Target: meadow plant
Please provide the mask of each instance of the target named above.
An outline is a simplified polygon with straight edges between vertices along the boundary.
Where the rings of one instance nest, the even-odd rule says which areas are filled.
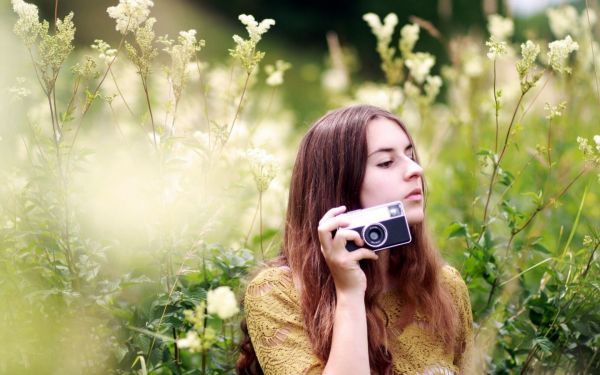
[[[74,25],[72,12],[53,26],[39,19],[37,6],[17,0],[12,5],[18,18],[14,30],[30,54],[47,109],[37,104],[28,128],[17,130],[25,143],[27,157],[15,165],[15,174],[2,174],[3,185],[12,188],[2,189],[2,246],[7,250],[2,256],[2,269],[18,290],[1,283],[1,296],[15,300],[14,306],[1,310],[2,320],[14,323],[27,322],[17,336],[35,338],[27,341],[16,338],[7,343],[20,354],[3,365],[0,372],[39,373],[47,363],[66,372],[105,373],[179,373],[195,368],[206,374],[216,368],[231,372],[236,352],[238,303],[235,295],[240,291],[242,278],[257,259],[264,256],[263,239],[278,243],[272,227],[256,229],[246,223],[255,213],[256,195],[260,201],[277,175],[275,159],[237,152],[264,144],[264,136],[258,128],[252,96],[267,95],[252,88],[264,54],[255,47],[275,21],[256,22],[251,15],[239,16],[249,34],[248,41],[234,35],[233,59],[226,68],[200,61],[198,55],[205,43],[194,29],[181,31],[175,39],[155,34],[156,19],[151,16],[152,0],[122,0],[106,10],[121,38],[116,47],[97,39],[91,47],[92,55],[73,54]],[[267,70],[267,87],[281,86],[289,64],[279,60]],[[35,103],[39,95],[18,89],[23,99]],[[283,154],[285,143],[271,144],[268,151]],[[283,213],[267,211],[260,205],[259,214],[277,218]],[[212,81],[221,69],[229,71],[225,80]],[[283,140],[286,127],[280,124],[276,137]],[[98,128],[108,118],[113,127]],[[33,355],[32,347],[48,347]],[[267,210],[279,210],[279,205],[268,204]],[[60,336],[61,345],[47,344]],[[234,72],[241,69],[243,84]],[[9,211],[3,204],[14,199]],[[268,95],[276,103],[273,88]],[[51,324],[55,330],[39,330]],[[52,124],[49,139],[46,124]],[[25,312],[19,319],[14,312]],[[7,181],[25,181],[16,185]]]

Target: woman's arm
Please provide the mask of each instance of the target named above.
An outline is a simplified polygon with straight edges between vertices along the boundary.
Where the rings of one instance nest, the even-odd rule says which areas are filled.
[[[366,289],[366,277],[358,262],[362,259],[371,259],[375,261],[378,257],[374,252],[363,248],[349,253],[345,247],[347,241],[354,241],[358,246],[362,246],[363,242],[358,233],[350,230],[338,229],[334,237],[330,234],[336,229],[345,227],[350,224],[342,218],[337,216],[346,210],[345,205],[329,210],[321,219],[318,231],[322,251],[335,283],[337,300],[331,350],[323,374],[327,375],[336,374],[370,374],[366,312],[364,300],[364,296]]]

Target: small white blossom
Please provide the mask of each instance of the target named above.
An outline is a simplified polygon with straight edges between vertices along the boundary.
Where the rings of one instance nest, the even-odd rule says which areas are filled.
[[[600,151],[600,135],[595,135],[593,138],[593,139],[596,144],[596,149],[599,153]]]
[[[150,0],[120,0],[118,5],[107,8],[107,12],[110,17],[116,20],[116,30],[123,34],[127,34],[129,32],[134,31],[149,17],[150,9],[155,4]]]
[[[202,352],[202,343],[199,336],[197,332],[193,331],[188,331],[185,338],[180,339],[176,340],[178,348],[187,349],[191,352]]]
[[[490,47],[489,48],[489,53],[488,51],[487,56],[490,60],[494,60],[500,57],[506,55],[508,51],[506,42],[497,40],[497,39],[492,36],[489,41],[486,42],[486,46]]]
[[[396,87],[392,87],[385,85],[378,85],[371,83],[363,84],[356,90],[355,95],[356,103],[360,103],[372,105],[387,109],[393,111],[401,105],[404,98],[401,88]]]
[[[210,314],[215,314],[222,319],[227,319],[233,316],[239,312],[236,299],[234,294],[228,286],[222,286],[207,292],[207,312]]]
[[[27,3],[22,0],[12,0],[13,9],[19,18],[14,27],[14,31],[16,35],[23,39],[25,45],[29,47],[33,45],[37,39],[38,35],[43,31],[42,25],[39,21],[38,8],[36,5]]]
[[[576,9],[573,6],[567,5],[561,7],[548,9],[546,13],[548,17],[550,26],[552,32],[556,37],[561,38],[565,36],[570,33],[574,33],[577,28],[579,27],[578,22],[578,17]]]
[[[114,58],[116,54],[117,50],[110,48],[110,45],[102,40],[96,39],[90,48],[97,50],[99,53],[98,58],[106,64],[110,64]]]
[[[439,93],[440,89],[442,85],[442,81],[440,77],[436,75],[437,76],[427,76],[425,85],[424,86],[424,90],[428,98],[432,101],[436,98]]]
[[[547,54],[548,56],[548,63],[553,69],[559,73],[570,73],[571,69],[565,65],[569,54],[579,49],[579,46],[577,42],[573,41],[570,35],[566,35],[565,39],[559,40],[552,42],[548,45],[549,50]]]
[[[335,93],[342,92],[348,88],[349,82],[348,76],[346,72],[341,69],[337,69],[333,68],[324,71],[321,76],[321,83],[323,87],[328,91]]]
[[[420,29],[417,24],[408,24],[403,26],[401,30],[400,49],[404,56],[408,56],[412,51],[415,45],[419,38],[419,33]]]
[[[410,98],[415,98],[419,97],[421,92],[418,86],[414,85],[411,81],[406,81],[404,85],[404,91],[406,96]]]
[[[426,77],[435,63],[435,57],[429,53],[417,52],[405,61],[405,64],[410,71],[411,76],[414,78],[417,83],[423,83]]]
[[[268,31],[271,26],[275,25],[275,21],[272,19],[265,19],[259,23],[255,19],[252,15],[243,14],[239,16],[239,20],[245,25],[251,39],[252,40],[257,42],[261,39],[262,35]]]
[[[363,20],[365,20],[370,27],[373,33],[381,43],[387,47],[390,43],[396,24],[397,26],[398,20],[396,14],[390,12],[384,19],[383,25],[381,22],[379,16],[373,13],[368,13],[363,16]]]
[[[268,75],[266,82],[267,85],[275,87],[283,84],[283,76],[284,72],[290,68],[291,64],[281,60],[276,60],[275,66],[271,65],[265,66],[265,71]]]
[[[488,30],[491,36],[500,41],[505,41],[513,35],[514,27],[512,19],[503,17],[497,14],[493,14],[488,17]]]
[[[263,150],[258,148],[254,148],[246,151],[246,156],[250,164],[252,174],[259,192],[264,192],[268,189],[269,185],[276,175],[278,170],[278,166],[275,158]]]
[[[545,104],[544,109],[549,113],[546,115],[546,119],[551,120],[558,117],[561,117],[566,107],[566,102],[564,101],[559,104],[560,105],[553,106],[548,103]]]
[[[265,19],[259,23],[254,18],[252,15],[241,14],[238,18],[245,26],[250,38],[246,40],[237,35],[233,35],[233,39],[236,44],[235,48],[229,51],[231,56],[239,60],[246,69],[248,73],[252,72],[256,65],[261,61],[264,56],[264,52],[256,51],[256,45],[261,39],[263,34],[267,32],[276,22],[272,19]]]

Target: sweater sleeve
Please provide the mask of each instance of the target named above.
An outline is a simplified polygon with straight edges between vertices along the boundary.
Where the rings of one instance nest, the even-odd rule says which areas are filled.
[[[459,272],[451,266],[444,266],[444,272],[449,286],[449,290],[455,303],[455,308],[457,309],[459,321],[458,338],[458,348],[462,349],[456,352],[454,360],[454,364],[460,369],[460,374],[470,374],[474,373],[473,362],[474,361],[473,352],[474,341],[473,334],[473,321],[469,293],[466,285]]]
[[[310,343],[303,326],[298,294],[294,286],[289,268],[283,267],[265,269],[251,281],[246,291],[244,305],[249,335],[260,365],[265,375],[310,374],[321,374],[324,366],[313,353]]]

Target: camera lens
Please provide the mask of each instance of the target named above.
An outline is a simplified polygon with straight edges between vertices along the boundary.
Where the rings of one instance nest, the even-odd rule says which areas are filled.
[[[386,241],[387,237],[387,232],[384,226],[379,223],[370,225],[363,230],[363,236],[364,240],[369,246],[374,247],[378,247],[382,245]]]

